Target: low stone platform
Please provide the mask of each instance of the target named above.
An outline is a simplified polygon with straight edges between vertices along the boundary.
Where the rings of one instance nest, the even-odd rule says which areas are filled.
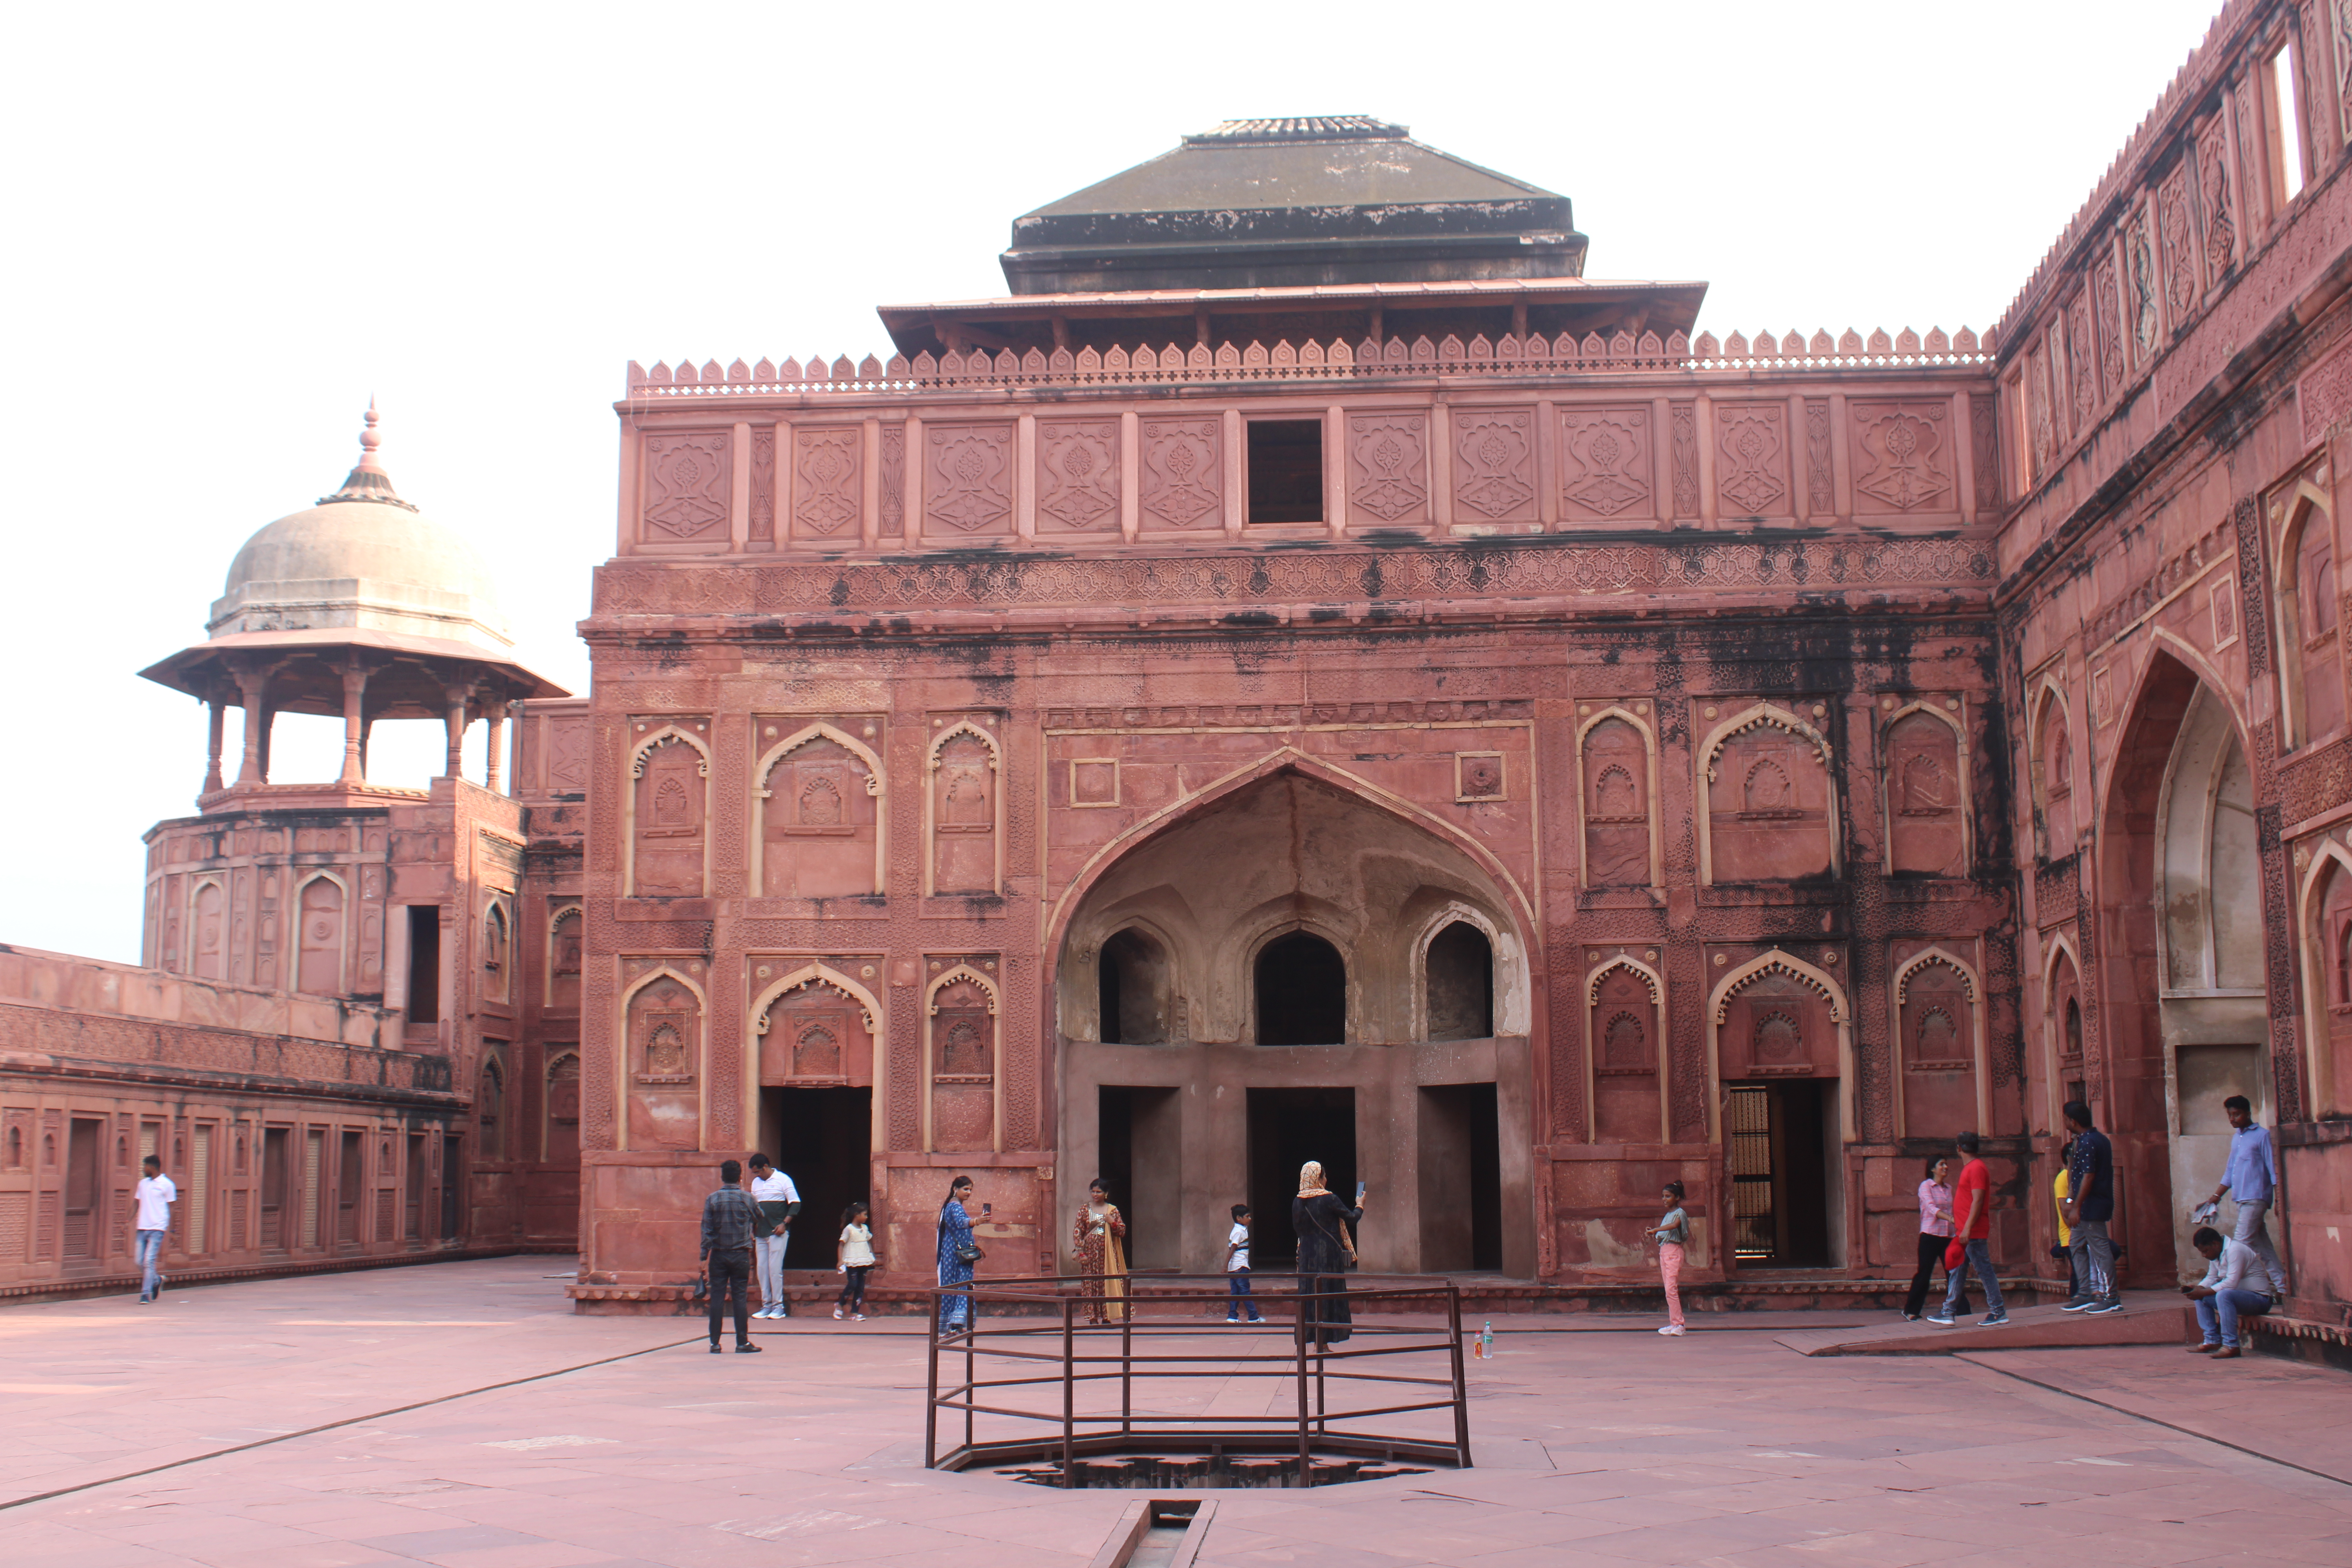
[[[2184,1340],[2182,1299],[2176,1291],[2126,1291],[2123,1311],[2101,1314],[2064,1312],[2059,1305],[2011,1307],[2008,1324],[1990,1328],[1979,1327],[1980,1313],[1961,1318],[1954,1327],[1903,1321],[1899,1316],[1858,1329],[1824,1327],[1780,1335],[1778,1343],[1808,1355],[1936,1355],[1969,1351],[2176,1343]]]

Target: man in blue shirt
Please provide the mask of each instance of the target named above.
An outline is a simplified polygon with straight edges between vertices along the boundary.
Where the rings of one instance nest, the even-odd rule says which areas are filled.
[[[2069,1186],[2062,1212],[2070,1229],[2070,1247],[2084,1292],[2063,1303],[2063,1311],[2105,1313],[2122,1310],[2109,1226],[2115,1208],[2112,1144],[2095,1126],[2089,1108],[2079,1100],[2063,1106],[2064,1123],[2073,1139],[2068,1156]],[[2097,1293],[2098,1281],[2105,1282],[2105,1295]]]
[[[2266,1215],[2274,1201],[2277,1184],[2274,1149],[2268,1131],[2252,1121],[2249,1099],[2235,1094],[2223,1100],[2225,1114],[2234,1130],[2224,1175],[2207,1201],[2216,1205],[2226,1193],[2237,1203],[2233,1239],[2249,1247],[2263,1265],[2270,1281],[2272,1300],[2278,1303],[2285,1299],[2285,1274],[2266,1229]]]

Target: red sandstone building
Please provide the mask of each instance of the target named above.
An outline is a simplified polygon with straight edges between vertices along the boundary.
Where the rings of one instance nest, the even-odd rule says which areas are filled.
[[[288,1207],[355,1213],[345,1251],[570,1243],[576,1203],[583,1310],[662,1310],[693,1273],[695,1205],[719,1157],[767,1149],[811,1200],[793,1265],[824,1268],[840,1204],[871,1195],[895,1279],[928,1275],[933,1212],[956,1171],[978,1179],[992,1270],[1067,1268],[1070,1213],[1099,1173],[1130,1213],[1139,1267],[1216,1268],[1227,1204],[1252,1201],[1276,1256],[1300,1160],[1371,1186],[1368,1268],[1486,1272],[1551,1291],[1639,1281],[1659,1183],[1691,1184],[1699,1272],[1746,1290],[1815,1291],[1908,1274],[1922,1158],[1979,1128],[2001,1178],[1996,1249],[2014,1272],[2043,1271],[2059,1104],[2080,1094],[2118,1140],[2131,1278],[2168,1282],[2185,1254],[2185,1207],[2219,1177],[2224,1093],[2245,1091],[2279,1133],[2295,1310],[2339,1322],[2352,1286],[2337,1233],[2352,1214],[2352,799],[2333,513],[2345,390],[2352,5],[2233,3],[1991,334],[1700,332],[1701,284],[1589,279],[1567,201],[1358,119],[1235,122],[1015,221],[1005,298],[883,309],[892,356],[632,368],[621,418],[619,530],[587,620],[593,695],[558,701],[506,655],[463,569],[410,573],[438,623],[286,641],[331,597],[234,574],[210,641],[149,673],[247,718],[242,773],[155,833],[148,959],[118,990],[205,1000],[235,1038],[333,1037],[385,1086],[365,1103],[329,1069],[209,1085],[200,1110],[121,1064],[76,1079],[94,1004],[59,989],[64,961],[23,960],[0,1109],[30,1140],[0,1173],[0,1281],[117,1272],[109,1147],[139,1128],[260,1148],[261,1178],[211,1177],[257,1268],[333,1260]],[[510,795],[448,777],[425,797],[369,789],[357,763],[380,681],[384,709],[499,721],[518,701]],[[354,762],[334,786],[267,783],[269,710],[344,712]],[[398,524],[388,495],[331,503]],[[96,1135],[96,1181],[59,1169]]]

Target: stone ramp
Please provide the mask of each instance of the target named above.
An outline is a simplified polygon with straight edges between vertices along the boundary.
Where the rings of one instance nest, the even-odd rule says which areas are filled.
[[[2066,1313],[2056,1304],[2011,1308],[2009,1323],[1990,1330],[1975,1326],[1981,1313],[1962,1318],[1954,1327],[1943,1328],[1925,1321],[1906,1322],[1895,1313],[1867,1327],[1806,1330],[1777,1336],[1777,1343],[1807,1355],[1931,1355],[1967,1352],[2089,1346],[2180,1343],[2184,1339],[2182,1299],[2176,1291],[2126,1291],[2123,1311],[2106,1314]]]

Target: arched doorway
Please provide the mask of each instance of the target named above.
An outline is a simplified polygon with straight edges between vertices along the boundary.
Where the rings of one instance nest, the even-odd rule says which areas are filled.
[[[2268,1101],[2262,900],[2250,774],[2241,728],[2227,701],[2181,660],[2160,651],[2154,655],[2117,750],[2104,806],[2099,847],[2097,1026],[2081,1079],[2099,1124],[2115,1143],[2118,1205],[2115,1228],[2128,1283],[2168,1282],[2190,1257],[2173,1194],[2210,1189],[2226,1157],[2227,1128],[2220,1100],[2251,1084],[2258,1104]]]
[[[1524,936],[1511,899],[1470,844],[1303,763],[1278,766],[1142,827],[1073,895],[1056,953],[1062,1163],[1081,1180],[1097,1173],[1126,1198],[1136,1259],[1198,1270],[1222,1268],[1227,1209],[1243,1201],[1255,1212],[1255,1265],[1281,1268],[1294,1250],[1288,1214],[1301,1162],[1318,1160],[1333,1190],[1369,1186],[1360,1251],[1368,1269],[1488,1268],[1525,1277],[1534,1273],[1529,984]]]

